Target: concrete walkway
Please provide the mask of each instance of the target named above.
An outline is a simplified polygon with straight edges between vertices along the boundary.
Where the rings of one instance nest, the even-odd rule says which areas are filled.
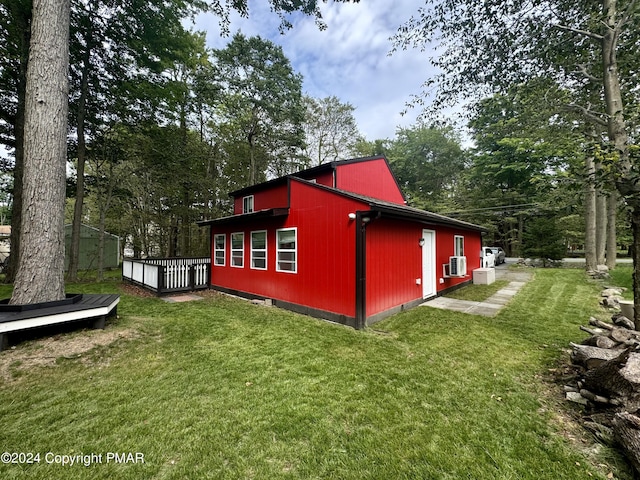
[[[532,277],[532,272],[527,269],[519,270],[509,270],[506,265],[502,265],[496,268],[496,280],[501,279],[509,280],[509,284],[482,302],[478,302],[461,300],[445,297],[437,297],[431,300],[425,302],[420,305],[436,308],[455,311],[470,314],[492,317],[496,315],[504,305],[506,305],[519,290]]]

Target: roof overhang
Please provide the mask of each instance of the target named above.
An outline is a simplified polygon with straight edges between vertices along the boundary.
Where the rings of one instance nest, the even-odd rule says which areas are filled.
[[[281,217],[285,217],[289,215],[289,208],[274,208],[272,209],[262,210],[250,213],[229,216],[216,219],[195,222],[200,226],[221,226],[241,224],[250,221]]]
[[[396,206],[386,203],[382,204],[375,202],[371,202],[370,207],[372,212],[378,212],[383,216],[399,219],[412,221],[432,225],[439,225],[481,232],[486,232],[486,228],[477,225],[430,212],[400,205]]]

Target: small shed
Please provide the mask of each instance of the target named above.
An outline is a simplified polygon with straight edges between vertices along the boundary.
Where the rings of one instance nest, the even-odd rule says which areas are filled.
[[[80,247],[78,263],[79,270],[98,269],[98,263],[99,229],[86,225],[82,224],[80,234]],[[119,267],[120,259],[120,238],[117,236],[105,231],[104,236],[104,268],[115,268]],[[71,246],[72,226],[73,225],[69,224],[65,226],[65,269],[68,269],[69,263],[69,254]]]

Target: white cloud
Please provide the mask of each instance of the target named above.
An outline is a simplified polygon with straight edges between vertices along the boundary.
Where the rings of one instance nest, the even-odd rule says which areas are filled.
[[[393,137],[398,126],[408,126],[414,123],[419,110],[411,108],[405,116],[400,115],[413,94],[421,94],[421,85],[433,72],[428,60],[428,53],[417,50],[399,51],[389,56],[392,45],[390,37],[395,34],[399,26],[417,12],[416,0],[364,0],[359,3],[319,3],[327,30],[320,31],[312,18],[295,13],[291,18],[294,27],[282,35],[278,31],[280,20],[263,1],[249,0],[249,19],[242,19],[236,14],[232,14],[230,30],[231,34],[239,30],[248,36],[258,35],[280,45],[296,71],[303,75],[305,93],[320,98],[333,95],[355,107],[355,114],[359,129],[370,140]],[[210,15],[202,15],[197,18],[196,29],[207,31],[207,42],[210,47],[221,48],[229,41],[230,37],[221,37],[217,18]]]

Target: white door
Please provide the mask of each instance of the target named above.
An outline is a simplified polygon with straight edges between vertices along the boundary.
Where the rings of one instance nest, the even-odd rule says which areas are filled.
[[[422,247],[422,276],[423,298],[431,297],[436,295],[436,238],[435,231],[425,229],[422,233],[422,238],[424,239],[424,243]]]

